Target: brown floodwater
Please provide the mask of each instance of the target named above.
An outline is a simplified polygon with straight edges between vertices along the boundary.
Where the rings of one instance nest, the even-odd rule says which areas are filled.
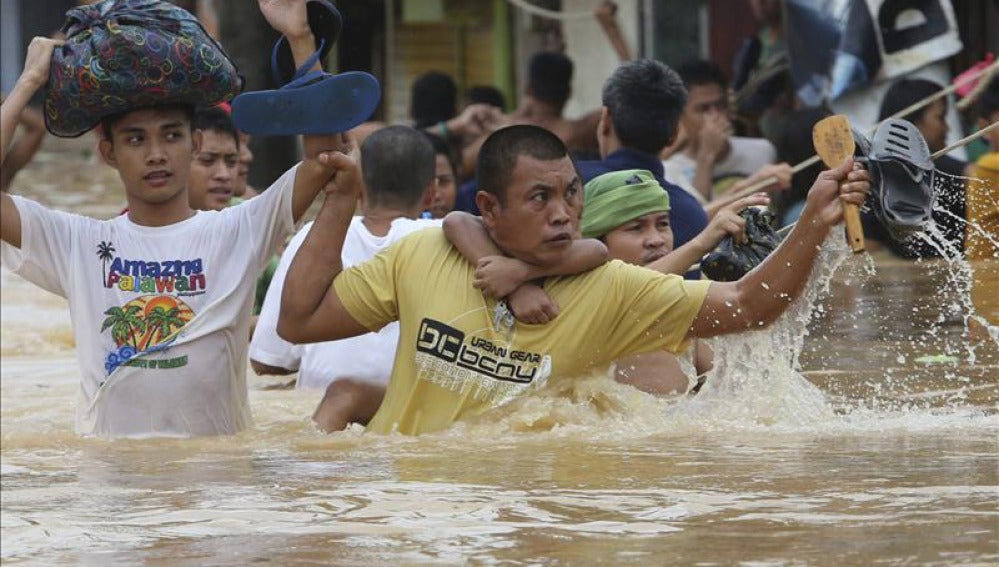
[[[720,366],[699,396],[678,401],[659,400],[596,376],[558,385],[473,423],[419,438],[367,435],[358,430],[323,436],[309,422],[318,393],[273,388],[279,381],[250,376],[250,400],[256,427],[236,437],[107,441],[77,437],[72,430],[79,379],[69,316],[64,300],[39,290],[6,270],[0,273],[0,410],[2,493],[0,559],[7,565],[247,565],[251,564],[396,565],[588,565],[993,565],[999,562],[999,346],[986,332],[968,331],[969,306],[960,268],[941,261],[913,263],[875,255],[846,258],[844,243],[829,243],[809,295],[820,299],[801,302],[772,330],[714,342]],[[108,218],[124,201],[114,174],[89,160],[87,140],[50,143],[48,153],[15,181],[15,190],[60,208]],[[818,281],[837,265],[826,290]]]

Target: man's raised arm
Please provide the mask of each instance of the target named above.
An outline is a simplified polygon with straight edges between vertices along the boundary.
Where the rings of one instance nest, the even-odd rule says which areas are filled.
[[[345,308],[332,285],[333,281],[342,271],[342,251],[344,242],[363,184],[355,155],[347,155],[336,151],[319,154],[317,166],[333,167],[338,171],[326,186],[324,203],[307,237],[293,259],[285,279],[277,330],[279,336],[293,344],[334,340],[363,334],[369,331],[354,319]],[[311,163],[305,162],[301,167],[309,167]]]
[[[63,42],[36,36],[29,45],[23,71],[11,92],[0,107],[0,165],[4,161],[23,111],[31,97],[43,86],[47,83],[53,48]],[[10,196],[4,193],[0,196],[0,236],[2,240],[20,249],[21,243],[21,229],[20,216],[14,203]]]
[[[809,192],[803,213],[792,231],[780,246],[756,268],[736,282],[717,282],[711,284],[706,298],[688,333],[689,337],[707,337],[750,329],[758,329],[775,321],[802,292],[809,277],[820,248],[831,229],[843,220],[843,203],[862,205],[870,188],[868,171],[855,167],[851,157],[838,167],[821,173]]]
[[[285,36],[292,54],[296,68],[303,66],[316,48],[315,38],[308,24],[306,0],[258,0],[258,6],[262,14],[274,30]],[[300,167],[296,175],[292,203],[292,211],[295,222],[299,221],[329,178],[329,172],[320,167]],[[354,145],[353,140],[349,133],[324,135],[303,135],[303,144],[306,164],[315,161],[320,153],[326,151],[350,152]],[[317,61],[309,71],[322,71],[321,63]]]

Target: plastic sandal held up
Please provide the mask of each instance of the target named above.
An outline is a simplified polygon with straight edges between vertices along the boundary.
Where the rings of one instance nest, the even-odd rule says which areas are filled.
[[[901,241],[922,229],[931,221],[933,198],[932,186],[935,170],[926,141],[916,127],[910,122],[900,119],[889,119],[878,127],[871,142],[868,157],[868,165],[872,172],[872,190],[870,199],[873,204],[873,212],[894,239]]]
[[[309,25],[318,43],[317,49],[301,67],[294,71],[288,82],[278,89],[243,93],[232,101],[232,118],[237,128],[249,134],[264,136],[287,135],[333,134],[348,131],[370,118],[380,102],[381,90],[377,79],[368,73],[355,71],[333,74],[313,69],[329,51],[339,35],[342,25],[340,13],[326,0],[310,0],[307,4]],[[283,83],[294,67],[292,55],[286,38],[281,37],[272,49],[272,71],[278,84]]]

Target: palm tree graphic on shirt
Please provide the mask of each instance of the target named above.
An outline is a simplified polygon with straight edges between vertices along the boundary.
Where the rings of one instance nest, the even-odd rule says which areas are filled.
[[[114,257],[114,252],[116,251],[111,242],[101,241],[97,248],[97,255],[102,262],[102,267],[103,281],[106,288],[108,286],[107,265]]]
[[[145,316],[145,322],[147,326],[148,332],[145,338],[145,344],[141,345],[144,348],[148,346],[163,343],[186,324],[188,321],[180,316],[181,308],[175,307],[168,309],[159,305],[152,308]]]
[[[120,346],[128,342],[138,351],[139,345],[139,339],[145,331],[147,325],[145,320],[139,315],[141,308],[136,305],[130,305],[125,308],[114,306],[103,312],[106,317],[102,325],[101,334],[110,327],[113,340]]]

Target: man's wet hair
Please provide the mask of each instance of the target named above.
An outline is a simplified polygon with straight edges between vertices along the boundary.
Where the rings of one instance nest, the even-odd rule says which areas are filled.
[[[421,131],[421,132],[431,143],[433,147],[435,157],[438,155],[444,155],[450,164],[453,172],[456,177],[459,173],[458,166],[458,160],[452,147],[441,137],[429,132]]]
[[[411,87],[410,115],[416,128],[422,129],[453,118],[456,112],[458,90],[454,80],[447,74],[437,71],[430,71],[417,77]]]
[[[380,129],[368,136],[361,146],[361,167],[366,188],[366,196],[373,206],[389,206],[407,209],[417,206],[435,177],[435,155],[433,145],[422,132],[410,127],[398,125]]]
[[[882,121],[913,104],[933,95],[942,90],[942,86],[932,81],[918,78],[914,79],[901,79],[894,82],[886,92],[880,107],[878,121]],[[929,109],[928,105],[900,117],[903,119],[911,121],[920,119]]]
[[[505,203],[506,191],[512,179],[515,165],[521,155],[544,161],[557,160],[568,156],[568,149],[559,137],[546,129],[531,125],[514,125],[497,130],[485,140],[478,155],[476,177],[478,189],[495,195],[501,204]]]
[[[194,120],[195,110],[193,106],[184,104],[167,104],[161,105],[136,108],[129,110],[112,114],[102,118],[98,126],[100,137],[108,141],[113,141],[113,130],[114,126],[130,113],[145,110],[154,109],[162,111],[182,110],[191,127],[192,133],[194,129]]]
[[[529,64],[529,79],[528,86],[532,96],[536,99],[554,106],[561,111],[569,97],[571,90],[571,84],[574,68],[572,61],[564,54],[556,52],[541,52],[532,57]]]
[[[625,63],[619,66],[605,83],[602,92],[602,103],[607,109],[616,134],[623,146],[636,149],[651,154],[657,154],[674,139],[687,98],[687,92],[678,74],[661,62],[649,59],[642,59]]]
[[[209,107],[199,107],[195,109],[193,120],[193,130],[212,131],[222,134],[231,136],[234,140],[238,149],[240,145],[239,137],[239,133],[230,116],[226,111],[219,107],[215,106]]]
[[[723,91],[727,88],[728,82],[726,77],[720,66],[712,61],[703,59],[688,59],[677,66],[676,71],[682,80],[686,88],[689,89],[693,86],[716,85],[720,87]]]

